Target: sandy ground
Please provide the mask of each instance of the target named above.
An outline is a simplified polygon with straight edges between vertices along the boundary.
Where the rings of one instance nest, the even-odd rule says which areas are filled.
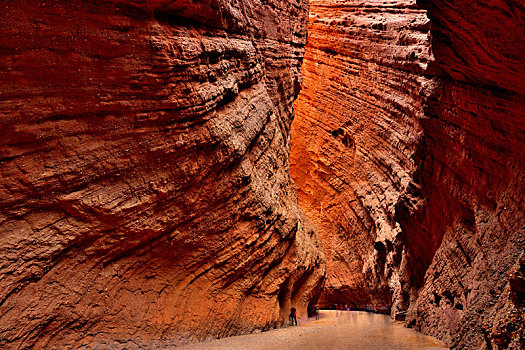
[[[395,350],[414,349],[447,349],[445,344],[432,337],[423,335],[411,329],[405,328],[401,323],[392,321],[388,316],[363,312],[321,310],[319,320],[310,319],[299,323],[299,326],[283,328],[260,333],[207,341],[187,346],[177,347],[177,349],[194,350],[261,350],[294,349],[306,350],[323,349],[331,350],[346,349],[366,350],[368,349]]]

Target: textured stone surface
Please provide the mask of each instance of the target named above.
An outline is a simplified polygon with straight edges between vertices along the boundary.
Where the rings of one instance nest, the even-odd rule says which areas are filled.
[[[427,11],[432,24],[433,50],[440,73],[440,85],[426,96],[425,112],[428,117],[422,120],[426,140],[421,170],[426,206],[420,219],[406,221],[407,243],[423,236],[425,241],[441,242],[432,263],[424,275],[424,281],[416,301],[410,304],[408,319],[416,328],[438,336],[450,343],[453,348],[508,348],[520,348],[525,347],[524,310],[517,297],[523,287],[523,279],[518,277],[525,247],[525,206],[523,200],[525,193],[523,185],[525,178],[525,65],[522,52],[525,45],[525,8],[520,1],[487,1],[469,2],[432,0],[419,2]],[[445,218],[440,223],[436,218]]]
[[[322,297],[324,303],[348,303],[356,306],[393,304],[393,312],[408,309],[407,324],[428,334],[436,335],[456,348],[523,346],[523,309],[519,301],[523,291],[522,256],[524,248],[524,155],[525,68],[521,52],[524,46],[524,7],[515,1],[471,2],[427,0],[416,4],[412,1],[367,2],[318,0],[311,4],[309,43],[304,62],[304,89],[296,103],[297,118],[293,125],[292,174],[298,186],[301,204],[318,227],[326,247],[327,263],[326,289]]]
[[[325,246],[327,258],[327,279],[323,299],[325,303],[346,303],[363,308],[368,304],[387,305],[391,303],[391,289],[399,289],[398,267],[404,256],[401,246],[394,254],[389,254],[399,242],[400,227],[394,217],[396,204],[405,200],[417,205],[418,197],[413,193],[419,186],[413,182],[413,174],[417,166],[414,157],[421,139],[422,127],[418,120],[423,114],[421,88],[431,82],[422,75],[432,58],[428,36],[429,22],[424,12],[416,8],[414,2],[406,2],[312,1],[309,28],[309,43],[303,68],[305,82],[302,93],[296,103],[297,115],[293,128],[291,164],[293,175],[298,187],[301,204],[318,228]]]
[[[297,203],[295,190],[288,173],[292,104],[301,86],[300,66],[306,39],[307,1],[300,0],[287,2],[273,1],[108,1],[3,1],[0,10],[0,57],[0,347],[114,347],[161,346],[210,337],[236,334],[281,324],[294,304],[303,318],[309,303],[316,301],[324,272],[324,257],[318,237]]]

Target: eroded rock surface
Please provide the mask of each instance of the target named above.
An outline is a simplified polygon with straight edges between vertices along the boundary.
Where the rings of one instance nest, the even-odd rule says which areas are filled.
[[[420,186],[413,181],[417,165],[414,158],[422,138],[422,127],[418,120],[424,114],[420,86],[432,83],[423,74],[432,58],[428,33],[429,21],[423,10],[416,8],[414,2],[392,2],[312,1],[309,28],[309,43],[305,58],[303,73],[305,81],[303,91],[296,103],[297,115],[293,128],[292,172],[298,187],[301,205],[316,224],[323,239],[327,256],[327,279],[323,299],[325,303],[347,303],[363,309],[367,304],[388,305],[392,302],[390,290],[400,283],[397,268],[405,258],[397,238],[402,230],[394,216],[396,204],[406,199],[416,207],[420,199],[416,192]],[[396,255],[390,254],[395,249]]]
[[[278,325],[286,319],[291,305],[298,307],[299,316],[304,316],[309,303],[317,300],[324,272],[324,257],[318,236],[298,205],[295,190],[287,172],[293,102],[302,86],[300,68],[306,39],[307,1],[252,1],[49,1],[3,1],[0,10],[2,39],[0,45],[0,348],[166,346],[208,337],[225,336]]]
[[[358,307],[392,305],[392,313],[408,310],[407,324],[428,334],[435,335],[457,348],[504,347],[523,343],[523,312],[517,297],[524,290],[519,259],[524,249],[524,153],[525,67],[519,51],[524,45],[524,7],[513,1],[479,2],[468,5],[458,1],[367,1],[316,0],[311,3],[309,44],[305,55],[303,92],[296,103],[297,117],[293,125],[292,174],[298,186],[300,203],[318,227],[326,248],[327,262],[327,282],[322,298],[323,303],[346,303]]]
[[[520,48],[525,46],[525,8],[522,3],[511,1],[480,1],[467,6],[462,1],[418,1],[428,12],[431,23],[432,42],[439,74],[440,85],[424,97],[426,117],[422,122],[426,139],[421,171],[426,206],[419,219],[413,218],[406,221],[406,242],[417,241],[418,236],[429,242],[441,242],[432,263],[425,274],[418,272],[424,279],[416,300],[411,303],[407,321],[427,333],[436,335],[449,342],[453,348],[520,348],[525,346],[524,309],[516,296],[520,293],[519,272],[523,267],[523,256],[525,248],[525,186],[525,64]]]

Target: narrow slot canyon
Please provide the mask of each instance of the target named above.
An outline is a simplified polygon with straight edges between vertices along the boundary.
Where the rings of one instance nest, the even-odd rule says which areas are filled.
[[[284,347],[308,349],[385,348],[398,349],[432,347],[441,342],[452,349],[525,349],[525,5],[517,0],[291,0],[286,2],[275,0],[4,0],[0,9],[0,349],[101,349],[214,348],[210,340],[220,338],[226,348],[266,349]],[[289,327],[291,308],[296,309],[299,327]],[[358,311],[327,311],[337,305]],[[316,305],[322,308],[320,321],[314,319]]]

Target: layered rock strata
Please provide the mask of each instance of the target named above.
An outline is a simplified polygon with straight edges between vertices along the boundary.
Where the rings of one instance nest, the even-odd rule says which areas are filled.
[[[296,191],[287,171],[293,103],[301,87],[300,67],[306,39],[307,1],[200,1],[45,1],[3,1],[0,11],[2,39],[0,45],[0,348],[126,347],[165,346],[210,337],[219,337],[277,326],[285,320],[292,304],[302,317],[319,295],[324,271],[324,256],[319,238],[297,204]]]
[[[415,251],[417,246],[410,247],[418,236],[429,242],[441,242],[428,271],[418,273],[424,277],[422,286],[411,302],[407,321],[418,329],[448,341],[453,348],[525,348],[525,317],[522,298],[525,285],[523,277],[525,242],[525,187],[525,64],[522,53],[525,46],[525,8],[522,3],[511,1],[481,1],[467,5],[463,2],[434,0],[417,2],[427,10],[431,23],[432,44],[439,72],[439,86],[425,95],[425,119],[421,121],[426,135],[425,150],[422,154],[421,174],[426,206],[419,219],[413,218],[406,221],[406,240],[410,250]]]
[[[327,280],[322,302],[349,304],[354,307],[364,308],[368,305],[387,306],[391,304],[391,289],[399,289],[398,266],[407,259],[398,241],[401,228],[394,216],[396,204],[411,195],[411,203],[418,204],[419,196],[411,194],[419,187],[412,178],[417,166],[414,157],[422,140],[422,127],[419,120],[424,114],[420,86],[430,84],[432,80],[423,74],[432,58],[428,33],[429,21],[423,10],[417,8],[413,2],[392,2],[312,1],[309,28],[309,43],[303,67],[304,83],[303,91],[296,103],[297,115],[293,128],[292,173],[298,187],[300,203],[316,224],[323,239],[327,257]]]
[[[493,6],[482,2],[466,6],[460,2],[420,1],[361,2],[320,0],[312,2],[309,27],[310,35],[304,65],[304,89],[296,104],[297,118],[293,125],[292,174],[298,186],[301,204],[319,228],[327,253],[327,281],[322,300],[325,304],[345,303],[362,308],[392,305],[392,312],[407,311],[407,325],[445,340],[454,348],[469,348],[523,346],[523,312],[520,299],[523,289],[524,213],[523,197],[524,153],[524,64],[519,52],[525,42],[523,31],[524,5],[502,0]]]

